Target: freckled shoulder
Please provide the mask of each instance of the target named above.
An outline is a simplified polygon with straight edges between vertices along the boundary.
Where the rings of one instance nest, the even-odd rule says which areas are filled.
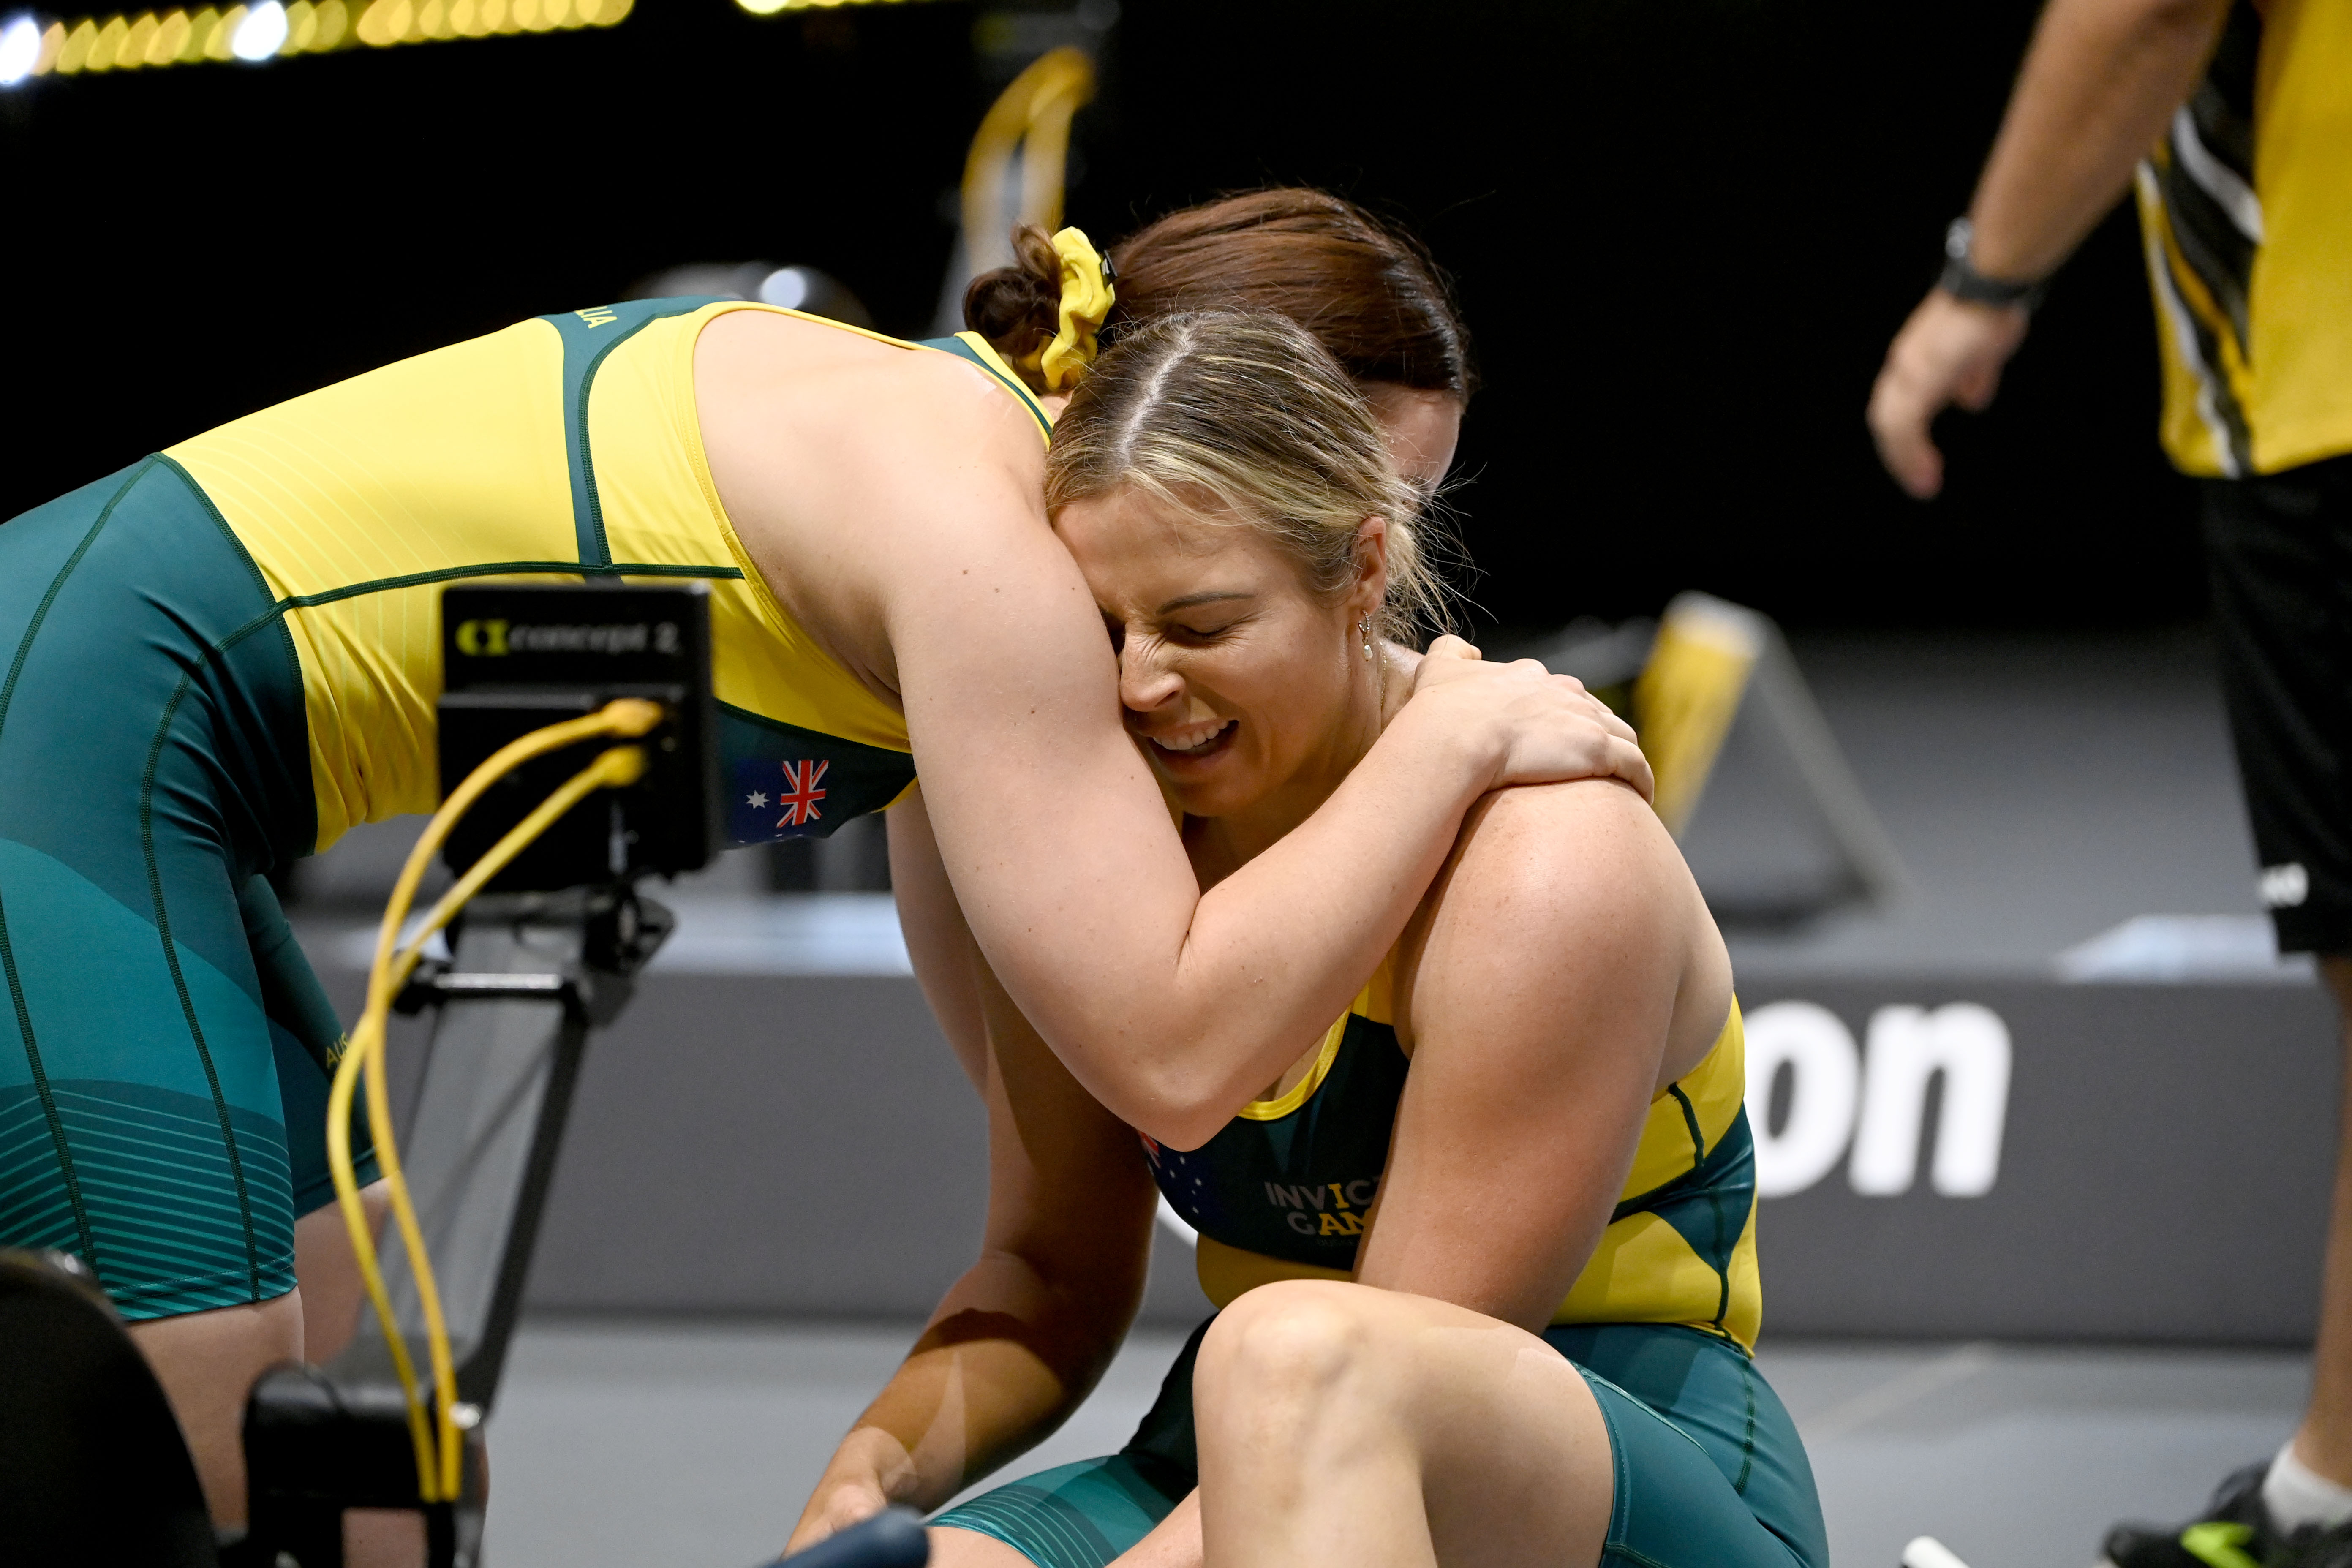
[[[1445,865],[1402,935],[1393,954],[1399,1039],[1412,1048],[1413,999],[1438,929],[1535,960],[1540,954],[1574,951],[1604,935],[1621,940],[1646,929],[1655,940],[1676,941],[1705,910],[1675,842],[1648,804],[1632,788],[1610,779],[1588,779],[1495,791],[1473,806]]]

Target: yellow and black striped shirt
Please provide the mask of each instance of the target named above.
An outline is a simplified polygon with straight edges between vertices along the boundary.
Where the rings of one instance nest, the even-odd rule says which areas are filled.
[[[2163,444],[2175,464],[2189,474],[2221,477],[2275,472],[2352,450],[2352,6],[2342,0],[2236,0],[2206,76],[2137,173],[2138,204],[2159,328],[2164,382]]]

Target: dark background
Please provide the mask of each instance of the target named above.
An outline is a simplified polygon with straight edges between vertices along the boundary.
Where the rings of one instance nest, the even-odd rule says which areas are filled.
[[[2130,214],[2112,216],[2061,278],[1993,412],[1942,426],[1955,462],[1947,498],[1923,508],[1900,497],[1872,458],[1860,414],[1886,340],[1932,277],[1943,223],[1964,205],[2032,25],[2031,3],[1889,7],[1858,1],[1128,0],[1107,45],[1105,97],[1079,117],[1071,217],[1105,240],[1181,202],[1273,180],[1326,184],[1417,228],[1457,279],[1486,379],[1465,435],[1461,506],[1482,610],[1509,626],[1654,611],[1675,590],[1701,586],[1809,626],[2098,627],[2178,622],[2202,607],[2190,493],[2157,450],[2154,331]],[[665,265],[760,258],[815,264],[847,281],[888,331],[927,331],[953,237],[946,202],[991,86],[1021,62],[979,46],[1033,34],[992,8],[945,1],[751,17],[723,0],[646,0],[616,28],[36,82],[0,96],[13,401],[0,517],[99,476],[173,439],[321,383],[530,314],[605,300]]]

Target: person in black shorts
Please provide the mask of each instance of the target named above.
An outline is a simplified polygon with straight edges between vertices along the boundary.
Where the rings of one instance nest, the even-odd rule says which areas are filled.
[[[2179,468],[2200,479],[2223,689],[2261,867],[2258,884],[2284,952],[2312,952],[2347,1023],[2347,1062],[2352,1065],[2352,6],[2315,0],[2050,0],[1969,215],[1950,227],[1944,276],[1895,337],[1873,395],[1868,418],[1886,468],[1916,497],[1934,496],[1943,476],[1927,426],[1945,406],[1986,407],[2044,280],[2129,184],[2136,187],[2164,360],[2163,445]],[[2274,1458],[2229,1477],[2202,1517],[2181,1528],[2117,1526],[2105,1544],[2111,1568],[2205,1568],[2226,1562],[2277,1567],[2343,1561],[2352,1547],[2352,1140],[2340,1148],[2310,1407],[2297,1432]]]

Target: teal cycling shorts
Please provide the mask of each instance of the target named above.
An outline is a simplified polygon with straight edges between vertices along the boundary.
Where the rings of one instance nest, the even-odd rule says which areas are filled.
[[[1793,1423],[1750,1359],[1735,1345],[1698,1331],[1670,1325],[1604,1324],[1549,1329],[1542,1336],[1581,1371],[1608,1426],[1614,1469],[1614,1498],[1602,1560],[1654,1568],[1828,1568],[1826,1532],[1810,1466]],[[1135,1436],[1119,1454],[1050,1469],[992,1490],[935,1517],[932,1525],[976,1531],[1007,1542],[1042,1568],[1102,1568],[1149,1533],[1198,1483],[1190,1389],[1205,1323],[1192,1336]]]
[[[84,1258],[127,1320],[151,1319],[268,1300],[292,1289],[294,1219],[332,1199],[325,1158],[327,1068],[341,1038],[336,1015],[289,931],[266,875],[311,850],[317,833],[303,689],[294,647],[257,568],[190,479],[167,459],[154,458],[0,525],[0,1246],[62,1248]]]

